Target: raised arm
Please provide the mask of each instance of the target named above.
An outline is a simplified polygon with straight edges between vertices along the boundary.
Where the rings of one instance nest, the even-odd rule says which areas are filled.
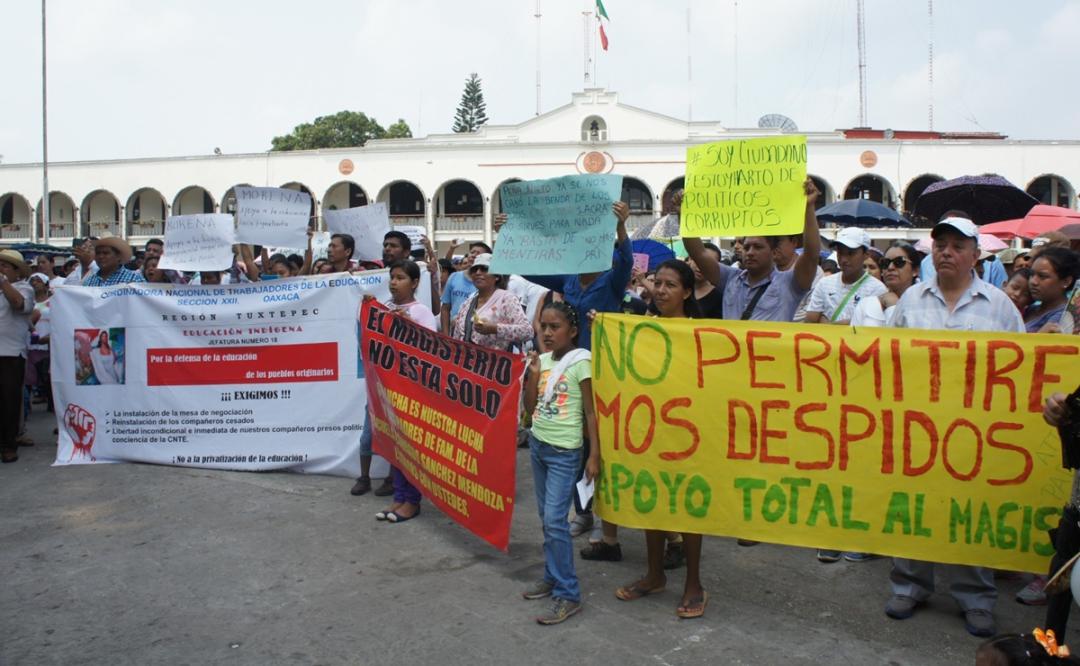
[[[308,238],[304,257],[304,261],[298,275],[310,275],[313,262],[313,250],[312,246],[313,240],[314,230],[309,229],[307,233]]]
[[[798,259],[793,269],[795,280],[803,291],[810,289],[816,275],[821,247],[820,236],[820,231],[816,214],[816,202],[820,194],[812,180],[808,177],[803,184],[806,197],[805,219],[803,237],[803,253]]]
[[[252,246],[244,244],[239,245],[241,259],[244,264],[246,273],[250,281],[254,282],[260,280],[260,272],[257,265],[255,264]]]
[[[617,226],[616,253],[612,269],[612,278],[611,287],[617,298],[621,298],[631,278],[633,266],[632,244],[626,231],[625,223],[629,216],[629,206],[624,202],[620,201],[613,204],[613,211],[617,219]]]

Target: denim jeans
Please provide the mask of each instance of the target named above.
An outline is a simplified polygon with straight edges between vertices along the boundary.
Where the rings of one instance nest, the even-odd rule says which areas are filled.
[[[360,457],[371,457],[373,454],[372,444],[373,434],[373,426],[371,414],[368,411],[365,416],[365,421],[360,438]]]
[[[394,493],[393,497],[395,502],[413,504],[419,506],[421,499],[421,494],[419,490],[409,482],[404,473],[395,467],[391,467],[391,476],[393,485]]]
[[[575,602],[580,602],[580,590],[574,564],[573,548],[569,530],[568,513],[575,493],[574,488],[583,449],[566,449],[552,446],[540,441],[530,434],[529,441],[533,475],[539,515],[543,527],[545,563],[544,580],[554,584],[553,597]]]

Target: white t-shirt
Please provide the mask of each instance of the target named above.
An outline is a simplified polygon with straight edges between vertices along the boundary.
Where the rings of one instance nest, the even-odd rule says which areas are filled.
[[[887,291],[885,285],[879,280],[868,275],[862,281],[857,291],[848,299],[839,315],[834,317],[834,313],[845,298],[853,285],[842,283],[842,273],[836,273],[820,280],[812,291],[809,303],[806,308],[807,312],[816,312],[821,313],[825,321],[850,321],[861,300],[875,297]]]
[[[879,297],[861,299],[854,313],[850,322],[853,327],[883,327],[888,326],[896,306],[894,305],[884,309],[883,308]]]
[[[388,304],[388,308],[393,311],[404,312],[414,322],[423,327],[433,331],[438,329],[438,324],[430,308],[419,301],[413,301],[412,303],[401,305],[393,303]]]

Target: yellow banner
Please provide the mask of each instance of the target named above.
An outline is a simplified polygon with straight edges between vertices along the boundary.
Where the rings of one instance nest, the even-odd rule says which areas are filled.
[[[682,237],[770,235],[798,234],[803,231],[806,201],[803,186],[806,175],[806,136],[780,136],[767,138],[725,141],[693,146],[687,149],[684,198],[682,202],[680,232]]]
[[[1046,530],[1055,526],[1071,489],[1072,474],[1062,468],[1058,435],[1040,417],[1044,398],[1054,391],[1072,392],[1080,376],[1080,337],[1053,335],[1021,335],[787,324],[736,321],[672,320],[605,314],[596,318],[593,330],[593,383],[601,445],[602,471],[595,495],[601,518],[625,526],[739,537],[770,542],[1045,573],[1052,550]]]

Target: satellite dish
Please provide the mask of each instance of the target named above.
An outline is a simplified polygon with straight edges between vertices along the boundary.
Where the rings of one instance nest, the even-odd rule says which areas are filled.
[[[758,128],[778,128],[785,132],[796,132],[798,129],[794,121],[785,115],[779,114],[767,114],[758,119]]]

